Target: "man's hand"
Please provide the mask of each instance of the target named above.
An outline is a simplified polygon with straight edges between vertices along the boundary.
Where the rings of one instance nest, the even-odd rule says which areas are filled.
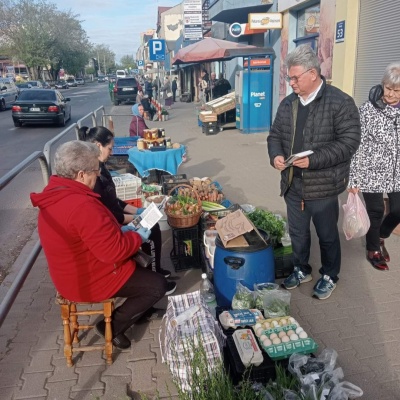
[[[309,167],[309,157],[304,157],[295,161],[294,161],[292,165],[297,167],[300,168],[304,169]]]
[[[279,170],[281,171],[285,169],[286,167],[284,161],[284,157],[280,155],[279,155],[274,158],[274,167]]]

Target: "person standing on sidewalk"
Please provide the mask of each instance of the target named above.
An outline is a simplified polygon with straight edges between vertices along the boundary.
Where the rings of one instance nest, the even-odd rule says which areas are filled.
[[[178,86],[177,83],[177,79],[178,79],[176,76],[172,82],[172,90],[173,98],[173,102],[176,102],[176,94]]]
[[[359,146],[361,134],[360,120],[358,110],[352,98],[337,88],[327,84],[320,71],[320,65],[317,57],[309,45],[301,45],[287,55],[285,62],[288,72],[286,78],[294,92],[285,98],[280,104],[268,138],[268,151],[271,165],[281,172],[281,194],[286,201],[288,222],[293,251],[294,271],[282,284],[287,289],[293,289],[301,284],[312,280],[312,269],[309,263],[311,241],[310,222],[313,221],[319,240],[322,264],[319,270],[321,277],[314,286],[313,295],[320,299],[327,299],[336,287],[341,264],[341,249],[337,224],[339,213],[338,195],[347,189],[350,161]],[[284,162],[290,155],[312,149],[313,154],[297,160],[289,168]]]
[[[115,297],[125,298],[124,302],[112,312],[112,321],[113,345],[121,349],[130,348],[131,342],[124,332],[165,295],[167,283],[166,279],[161,275],[136,265],[132,258],[151,232],[141,227],[138,231],[122,232],[120,225],[112,214],[99,200],[100,196],[92,191],[100,174],[99,159],[100,150],[95,144],[78,141],[63,143],[56,151],[54,162],[56,175],[51,176],[48,184],[41,193],[30,193],[32,205],[39,208],[38,223],[39,236],[47,261],[51,278],[57,291],[68,300],[78,302],[96,302]],[[105,332],[105,322],[102,320],[96,324],[96,331],[103,337]]]
[[[400,222],[400,150],[399,143],[400,127],[400,63],[392,63],[386,68],[380,85],[372,87],[369,93],[369,100],[360,107],[361,129],[362,127],[361,145],[352,159],[350,168],[349,191],[353,193],[362,192],[371,225],[366,235],[366,241],[367,259],[375,269],[385,271],[389,269],[387,263],[391,259],[383,241],[388,238]],[[384,219],[384,193],[387,193],[389,200],[389,212]]]

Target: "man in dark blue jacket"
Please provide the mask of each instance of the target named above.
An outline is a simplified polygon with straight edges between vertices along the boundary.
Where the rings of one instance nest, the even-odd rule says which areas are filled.
[[[145,85],[145,93],[148,97],[150,103],[153,96],[153,87],[151,77],[148,77],[145,82],[144,87]]]
[[[340,90],[326,83],[325,78],[320,75],[320,65],[317,57],[309,45],[301,45],[288,55],[285,62],[288,72],[286,78],[294,92],[285,98],[279,106],[268,140],[268,149],[271,165],[281,171],[281,194],[286,201],[288,222],[293,251],[294,271],[282,284],[287,289],[293,289],[301,284],[312,280],[312,267],[308,264],[311,244],[310,222],[313,221],[319,240],[321,256],[320,278],[314,287],[313,295],[320,299],[327,299],[336,287],[341,263],[341,252],[339,234],[337,225],[339,213],[338,195],[346,189],[348,183],[350,160],[360,144],[361,130],[358,110],[352,98]],[[284,161],[290,156],[310,149],[313,154],[300,158],[289,165]]]

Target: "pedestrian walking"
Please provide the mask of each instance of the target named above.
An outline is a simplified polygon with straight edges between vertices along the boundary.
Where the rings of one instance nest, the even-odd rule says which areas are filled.
[[[309,263],[311,241],[310,224],[312,219],[318,236],[321,256],[320,276],[313,290],[313,295],[320,299],[327,299],[336,287],[341,265],[341,249],[337,224],[339,213],[338,195],[346,189],[349,177],[350,160],[359,146],[361,134],[360,120],[358,110],[352,98],[334,86],[327,84],[325,79],[321,74],[320,63],[309,45],[300,45],[286,57],[285,63],[288,71],[286,78],[294,92],[285,98],[280,104],[268,138],[268,149],[271,165],[281,172],[281,194],[286,202],[288,223],[293,252],[294,271],[282,284],[287,289],[293,289],[301,284],[312,280],[312,268]],[[290,166],[286,166],[285,159],[292,155],[306,150],[314,151],[311,155],[299,159]]]
[[[145,94],[148,96],[150,103],[153,96],[153,86],[152,82],[151,77],[148,77],[145,82],[144,84],[145,88]]]
[[[400,62],[387,65],[380,85],[372,87],[369,93],[369,99],[360,107],[361,131],[361,145],[352,159],[350,168],[349,191],[353,193],[362,192],[371,225],[366,235],[366,241],[367,259],[375,269],[385,271],[389,269],[387,264],[391,260],[385,245],[385,239],[389,238],[393,231],[400,222],[400,161],[400,149],[398,141],[400,133]],[[384,192],[389,197],[389,212],[384,219]]]

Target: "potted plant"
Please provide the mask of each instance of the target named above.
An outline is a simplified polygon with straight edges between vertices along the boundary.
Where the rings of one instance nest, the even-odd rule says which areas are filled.
[[[169,117],[169,113],[164,107],[161,112],[161,120],[163,121],[167,121]]]

